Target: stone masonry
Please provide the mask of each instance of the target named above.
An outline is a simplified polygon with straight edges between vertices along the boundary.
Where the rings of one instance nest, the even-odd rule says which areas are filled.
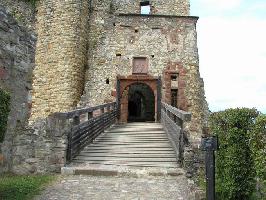
[[[145,57],[148,61],[148,75],[155,77],[162,77],[163,86],[162,91],[163,101],[171,103],[171,74],[178,74],[178,107],[186,111],[192,112],[192,121],[188,125],[190,132],[190,137],[196,146],[199,142],[202,129],[206,120],[207,106],[204,95],[203,81],[200,77],[199,70],[199,60],[197,48],[197,40],[196,25],[198,18],[189,16],[189,3],[186,1],[158,1],[150,1],[151,5],[151,15],[140,15],[140,1],[126,1],[112,2],[106,1],[93,3],[89,22],[90,26],[88,37],[89,48],[88,55],[88,67],[86,71],[86,80],[84,93],[82,97],[81,105],[94,106],[105,102],[114,101],[116,97],[114,92],[116,88],[117,75],[124,76],[132,75],[133,58],[138,57]],[[106,80],[110,81],[106,85]]]
[[[2,148],[6,162],[5,167],[17,173],[35,173],[58,172],[61,166],[65,165],[65,154],[67,143],[67,128],[69,124],[54,116],[55,112],[65,112],[81,106],[93,106],[108,102],[115,101],[116,97],[129,91],[130,84],[118,95],[116,90],[117,82],[117,77],[122,77],[127,81],[133,84],[137,82],[148,85],[150,84],[156,98],[157,92],[156,82],[161,76],[162,84],[162,102],[171,103],[171,89],[178,89],[177,107],[181,109],[192,113],[192,121],[186,125],[187,135],[193,148],[198,146],[202,130],[206,123],[208,112],[208,106],[204,96],[204,85],[199,72],[199,58],[197,48],[197,37],[196,26],[198,18],[190,15],[190,6],[188,0],[153,0],[147,1],[131,0],[41,0],[36,5],[36,12],[21,1],[16,0],[12,6],[12,0],[0,0],[1,5],[7,6],[11,12],[22,13],[21,7],[30,8],[30,12],[23,15],[14,14],[15,18],[30,29],[26,30],[17,24],[12,17],[1,8],[0,13],[1,24],[0,29],[1,38],[0,43],[0,56],[6,55],[4,62],[0,60],[1,87],[15,94],[12,100],[12,111],[10,115],[9,130]],[[145,58],[147,62],[147,74],[138,76],[132,73],[134,58]],[[141,15],[141,4],[150,5],[151,15]],[[37,38],[35,61],[35,67],[32,75],[36,39],[28,30],[36,30]],[[30,113],[30,125],[28,126],[28,113]],[[128,104],[128,100],[124,97],[124,105]],[[124,114],[127,120],[127,105]],[[172,80],[173,76],[177,76],[176,80]],[[155,104],[159,103],[155,98]]]
[[[7,10],[21,26],[25,27],[29,30],[33,32],[35,31],[35,21],[36,12],[33,3],[28,2],[30,1],[20,0],[0,0],[0,5],[1,5],[7,9]]]
[[[0,6],[0,88],[10,93],[11,97],[11,111],[9,115],[7,131],[5,135],[5,139],[1,150],[1,143],[0,146],[0,156],[4,159],[0,163],[0,173],[3,169],[4,171],[12,169],[11,163],[15,162],[16,153],[22,150],[25,146],[30,147],[26,142],[28,138],[23,129],[27,125],[30,109],[30,91],[32,88],[31,84],[32,80],[32,71],[34,67],[34,60],[36,37],[33,33],[29,32],[25,27],[19,25],[16,20],[12,17],[11,13],[6,12],[4,7]],[[24,155],[27,151],[23,151]]]
[[[37,7],[38,11],[37,18],[37,24],[36,28],[38,36],[38,41],[36,49],[36,66],[34,72],[32,102],[32,106],[31,121],[41,117],[45,117],[54,112],[67,111],[76,107],[83,90],[84,70],[86,65],[87,43],[86,35],[88,27],[88,0],[82,0],[61,1],[47,0],[43,0],[38,3]]]

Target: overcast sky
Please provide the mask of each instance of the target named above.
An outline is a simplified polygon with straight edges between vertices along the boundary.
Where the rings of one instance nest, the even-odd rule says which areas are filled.
[[[200,71],[205,83],[205,91],[210,110],[215,111],[233,107],[254,107],[266,114],[266,0],[191,0],[191,15],[200,17],[197,28],[198,32],[198,43],[200,59]]]

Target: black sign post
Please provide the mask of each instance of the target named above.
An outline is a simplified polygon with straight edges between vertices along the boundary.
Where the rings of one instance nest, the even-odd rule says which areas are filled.
[[[211,136],[213,137],[207,137],[202,139],[202,144],[201,144],[203,151],[206,151],[205,164],[206,162],[206,173],[207,195],[207,200],[215,200],[215,151],[218,150],[218,140],[216,136]]]

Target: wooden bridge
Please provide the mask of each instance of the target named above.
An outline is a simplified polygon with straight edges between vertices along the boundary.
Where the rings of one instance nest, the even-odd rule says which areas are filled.
[[[141,122],[122,124],[117,123],[118,113],[117,105],[115,102],[94,107],[81,109],[67,113],[64,117],[72,120],[71,130],[68,136],[67,162],[72,166],[87,165],[123,166],[136,167],[167,168],[167,169],[180,167],[182,165],[184,137],[183,136],[183,123],[191,120],[191,114],[177,109],[165,103],[161,103],[161,123],[147,123]]]

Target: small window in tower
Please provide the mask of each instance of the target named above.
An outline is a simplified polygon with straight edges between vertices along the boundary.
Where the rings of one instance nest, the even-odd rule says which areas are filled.
[[[171,78],[172,81],[177,81],[177,75],[172,75]]]
[[[151,13],[151,6],[149,1],[144,1],[140,3],[141,10],[141,14],[146,15],[152,14]]]

